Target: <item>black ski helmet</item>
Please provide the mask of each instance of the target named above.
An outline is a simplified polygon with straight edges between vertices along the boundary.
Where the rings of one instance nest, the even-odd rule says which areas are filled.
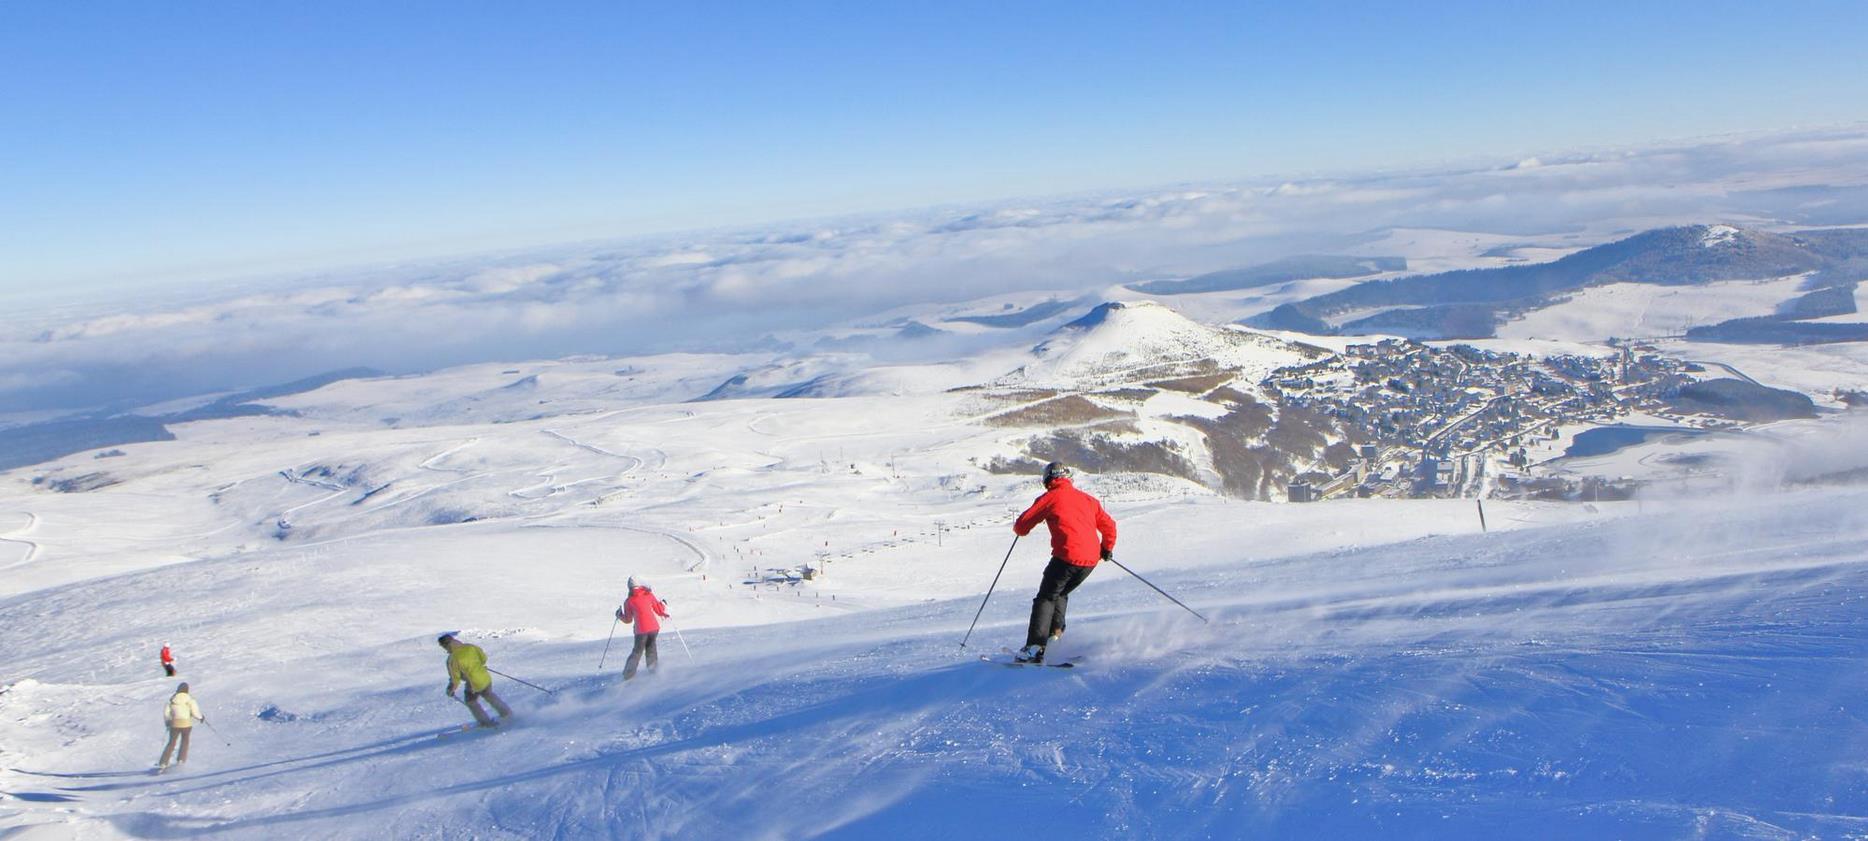
[[[1047,486],[1056,479],[1068,479],[1074,475],[1074,471],[1066,465],[1060,462],[1051,462],[1045,466],[1043,473],[1043,481]]]

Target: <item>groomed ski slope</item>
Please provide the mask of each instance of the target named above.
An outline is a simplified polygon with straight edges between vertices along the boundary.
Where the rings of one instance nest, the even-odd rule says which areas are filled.
[[[867,611],[820,610],[821,620],[688,630],[694,660],[667,634],[661,673],[622,685],[614,648],[600,676],[601,637],[569,640],[521,623],[543,604],[590,599],[598,578],[540,581],[533,558],[511,556],[520,538],[553,530],[487,530],[484,552],[457,540],[444,557],[421,558],[419,529],[402,548],[213,559],[72,584],[0,604],[11,684],[0,700],[0,825],[15,837],[468,838],[1242,838],[1842,838],[1868,833],[1868,628],[1868,490],[1834,489],[1644,504],[1638,514],[1500,533],[1441,536],[1277,558],[1275,542],[1121,557],[1214,619],[1204,627],[1113,567],[1100,568],[1071,603],[1071,627],[1058,652],[1083,658],[1076,670],[1017,670],[977,662],[976,652],[1016,643],[1043,549],[1016,557],[968,652],[957,647],[980,593]],[[437,729],[467,718],[442,695],[441,653],[431,639],[449,614],[514,618],[464,630],[500,669],[559,690],[550,697],[499,679],[522,723],[506,732],[435,739]],[[134,641],[152,624],[211,641],[181,653],[183,675],[231,748],[202,730],[186,773],[147,776],[162,737],[156,713],[172,686]],[[439,588],[458,603],[452,613],[417,595]],[[615,551],[661,537],[618,532]]]

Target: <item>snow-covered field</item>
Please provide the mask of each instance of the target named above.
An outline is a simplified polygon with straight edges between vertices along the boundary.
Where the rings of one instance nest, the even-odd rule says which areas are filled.
[[[1661,286],[1648,284],[1620,283],[1588,288],[1572,293],[1566,301],[1538,309],[1498,326],[1497,334],[1502,339],[1557,339],[1575,341],[1600,341],[1613,337],[1656,337],[1680,335],[1692,327],[1710,325],[1732,319],[1770,315],[1783,303],[1799,296],[1804,277],[1798,276],[1765,281],[1733,281],[1693,286]]]
[[[478,366],[421,377],[351,381],[278,401],[301,414],[184,424],[174,442],[134,445],[102,463],[85,455],[0,476],[0,640],[0,829],[13,837],[655,838],[956,837],[1839,837],[1868,831],[1868,722],[1859,717],[1868,489],[1758,490],[1601,505],[1487,503],[1485,533],[1472,500],[1358,500],[1299,506],[1233,502],[1176,479],[1121,475],[1085,477],[1123,525],[1117,558],[1211,618],[1205,625],[1109,564],[1072,601],[1070,630],[1054,656],[1080,659],[1073,670],[1003,668],[977,659],[1022,641],[1023,614],[1046,552],[1041,537],[1011,543],[1008,521],[1039,490],[1029,478],[985,474],[978,462],[1008,451],[977,396],[929,387],[945,375],[904,373],[904,394],[686,402],[759,357],[658,357]],[[467,718],[447,697],[436,632],[455,629],[487,650],[494,668],[552,691],[495,678],[519,716],[510,731],[437,737]],[[675,617],[659,671],[624,685],[606,636],[627,575],[652,581]],[[162,736],[157,713],[172,687],[154,657],[169,642],[209,719],[185,772],[149,776]],[[1862,450],[1853,426],[1829,419],[1745,458],[1833,467]],[[1054,345],[1033,375],[1098,375],[1105,336]],[[103,470],[117,483],[80,495],[34,490],[30,477]],[[1010,546],[1010,561],[968,650],[958,645]],[[1134,306],[1104,316],[1148,322],[1162,313]],[[1247,355],[1284,352],[1244,343],[1219,350]]]

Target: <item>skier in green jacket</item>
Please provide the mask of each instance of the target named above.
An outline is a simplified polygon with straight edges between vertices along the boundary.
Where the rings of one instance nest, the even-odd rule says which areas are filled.
[[[482,649],[475,645],[460,642],[452,633],[444,633],[437,640],[438,644],[449,652],[446,666],[449,677],[446,694],[454,699],[457,687],[465,684],[465,702],[480,727],[489,728],[498,725],[478,703],[484,697],[499,714],[502,721],[512,718],[514,712],[491,690],[491,677],[486,667],[486,657]]]

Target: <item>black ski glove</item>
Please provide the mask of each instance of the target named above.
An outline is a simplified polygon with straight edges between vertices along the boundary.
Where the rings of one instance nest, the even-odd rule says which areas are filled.
[[[1109,561],[1113,560],[1113,553],[1111,549],[1102,549],[1100,555],[1102,561]]]

